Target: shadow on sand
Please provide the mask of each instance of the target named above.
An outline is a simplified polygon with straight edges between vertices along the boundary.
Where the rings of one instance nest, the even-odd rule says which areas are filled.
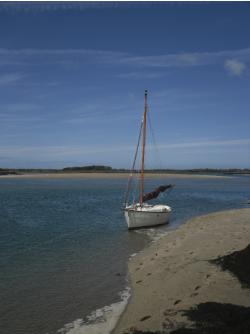
[[[126,333],[133,334],[164,334],[168,333],[175,334],[223,334],[221,333],[230,334],[250,334],[250,307],[246,307],[238,305],[218,303],[216,302],[205,302],[207,303],[202,303],[188,310],[182,310],[181,313],[195,324],[191,327],[181,327],[171,331],[171,327],[164,331],[140,331],[135,329]],[[224,256],[210,261],[210,263],[218,265],[224,270],[230,271],[240,282],[243,288],[250,288],[250,244],[245,249],[231,253],[230,255]]]
[[[191,310],[182,311],[185,316],[190,320],[194,322],[194,326],[191,328],[184,327],[172,331],[166,330],[168,331],[140,331],[135,329],[126,333],[133,334],[163,334],[167,333],[176,334],[223,334],[221,333],[230,334],[250,334],[250,307],[247,307],[230,304],[224,304],[212,302],[208,302],[197,305],[198,306],[190,309]]]
[[[243,288],[250,288],[250,268],[249,264],[250,258],[250,246],[249,244],[246,248],[240,251],[236,251],[226,256],[220,257],[214,260],[211,260],[210,263],[218,265],[224,270],[230,271],[235,277],[237,277]]]

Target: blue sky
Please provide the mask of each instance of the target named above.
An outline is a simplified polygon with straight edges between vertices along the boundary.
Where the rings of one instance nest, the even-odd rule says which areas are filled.
[[[142,114],[144,89],[149,90],[149,107],[160,158],[149,150],[146,164],[147,168],[250,167],[250,4],[246,3],[153,3],[147,2],[135,3],[10,3],[2,2],[0,9],[0,167],[11,167],[57,168],[76,165],[104,164],[116,167],[130,167]]]

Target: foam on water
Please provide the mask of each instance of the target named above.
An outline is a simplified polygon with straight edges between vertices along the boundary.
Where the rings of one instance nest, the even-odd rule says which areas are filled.
[[[120,293],[121,300],[120,301],[96,310],[91,313],[86,319],[78,319],[71,323],[64,325],[64,327],[56,331],[61,334],[109,334],[114,328],[120,316],[123,312],[130,296],[130,289],[128,286],[124,291]]]
[[[130,260],[138,254],[136,253],[134,253],[130,255],[129,260]]]
[[[136,233],[140,234],[144,234],[145,235],[153,242],[158,240],[164,236],[169,233],[169,229],[168,226],[164,226],[164,227],[151,228],[145,229],[141,229],[136,231]]]

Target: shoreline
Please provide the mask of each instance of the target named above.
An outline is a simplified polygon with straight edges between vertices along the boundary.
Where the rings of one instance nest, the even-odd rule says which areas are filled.
[[[194,325],[186,316],[184,310],[189,310],[204,303],[212,303],[240,305],[244,307],[250,307],[250,289],[243,289],[237,278],[228,271],[224,271],[210,261],[243,249],[250,243],[250,208],[221,211],[193,218],[189,220],[177,229],[169,232],[133,257],[128,264],[128,275],[131,292],[131,296],[125,309],[111,334],[137,333],[149,331],[153,333],[168,333],[179,328],[187,328]]]
[[[34,178],[43,179],[75,179],[80,178],[84,179],[99,178],[108,179],[119,178],[123,178],[127,179],[130,173],[107,173],[97,172],[89,173],[84,173],[31,173],[16,175],[17,174],[0,175],[0,179],[30,179]],[[156,173],[146,173],[145,176],[147,178],[175,178],[180,179],[184,178],[195,179],[211,179],[226,178],[230,178],[234,176],[220,175],[210,175],[192,174]]]

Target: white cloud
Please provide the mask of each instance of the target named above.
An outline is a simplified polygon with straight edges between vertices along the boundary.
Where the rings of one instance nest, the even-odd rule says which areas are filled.
[[[134,146],[128,145],[121,146],[117,144],[101,145],[67,145],[62,144],[58,145],[43,145],[39,146],[31,145],[27,146],[6,144],[5,146],[1,140],[1,132],[0,134],[0,164],[15,167],[27,167],[31,166],[36,167],[63,167],[67,165],[74,165],[92,163],[107,164],[116,167],[129,167],[134,151]],[[232,140],[228,139],[227,140],[209,141],[202,141],[196,140],[192,142],[182,142],[158,145],[158,147],[162,153],[167,149],[167,154],[163,154],[163,159],[167,157],[167,161],[162,160],[164,166],[176,168],[193,167],[201,166],[206,167],[230,167],[234,166],[243,167],[249,165],[249,155],[247,155],[250,145],[250,139],[236,139]],[[147,162],[147,168],[155,168],[155,165],[151,166],[151,161],[148,157]],[[149,146],[149,150],[154,149]]]
[[[18,114],[28,111],[34,111],[41,110],[41,105],[37,104],[29,103],[21,103],[16,102],[18,103],[0,104],[1,111],[3,111],[3,110],[9,113],[20,113]],[[2,114],[1,112],[0,115]]]
[[[11,157],[25,155],[26,157],[35,155],[42,156],[52,157],[57,156],[64,157],[68,157],[86,154],[107,153],[125,151],[133,151],[135,146],[120,146],[116,145],[100,146],[101,145],[95,146],[96,145],[86,147],[78,145],[52,145],[50,146],[0,146],[0,155],[3,155]],[[211,147],[227,148],[246,147],[250,146],[250,139],[227,139],[229,140],[207,141],[184,142],[178,143],[162,144],[158,145],[159,149],[187,149]],[[149,151],[155,147],[148,146]]]
[[[50,63],[62,65],[73,64],[74,66],[92,63],[99,64],[103,64],[113,66],[121,66],[121,65],[138,68],[171,68],[178,67],[203,66],[213,64],[228,64],[229,68],[234,68],[234,73],[238,73],[244,71],[246,62],[250,62],[250,48],[234,50],[226,50],[211,52],[201,52],[168,54],[158,55],[142,55],[144,56],[130,54],[118,51],[79,49],[8,49],[1,48],[0,51],[0,65],[12,64],[13,65],[30,65],[36,63],[43,63],[48,64]]]
[[[166,76],[168,74],[165,72],[146,72],[137,71],[133,72],[129,72],[117,74],[115,76],[119,78],[137,79],[150,79],[162,77]]]
[[[0,75],[0,85],[6,85],[15,83],[24,77],[23,76],[23,75],[19,73],[10,73],[6,74]]]
[[[246,67],[245,63],[242,62],[237,60],[231,59],[225,61],[225,67],[226,69],[229,73],[230,74],[234,76],[241,76],[243,74],[246,69]]]
[[[214,140],[206,141],[202,141],[198,140],[194,142],[184,142],[180,143],[164,144],[159,145],[159,148],[166,149],[178,149],[188,148],[192,149],[193,148],[214,147],[218,147],[222,148],[229,147],[235,147],[250,146],[250,139],[234,139],[232,140],[222,140],[212,141]]]
[[[128,54],[117,51],[96,50],[86,49],[10,49],[0,48],[0,66],[11,66],[17,69],[25,67],[25,68],[36,65],[50,65],[48,64],[58,65],[62,67],[69,67],[78,68],[79,66],[83,67],[83,64],[99,64],[101,65],[106,64],[110,65],[115,64],[119,64],[123,57],[128,57]]]
[[[237,58],[238,61],[245,62],[250,61],[250,48],[244,48],[246,49],[230,50],[226,50],[211,52],[202,52],[184,53],[170,54],[156,55],[136,56],[130,55],[122,56],[118,57],[116,62],[118,62],[121,64],[140,67],[146,67],[163,68],[178,67],[199,66],[203,66],[213,64],[223,64],[227,58]]]

